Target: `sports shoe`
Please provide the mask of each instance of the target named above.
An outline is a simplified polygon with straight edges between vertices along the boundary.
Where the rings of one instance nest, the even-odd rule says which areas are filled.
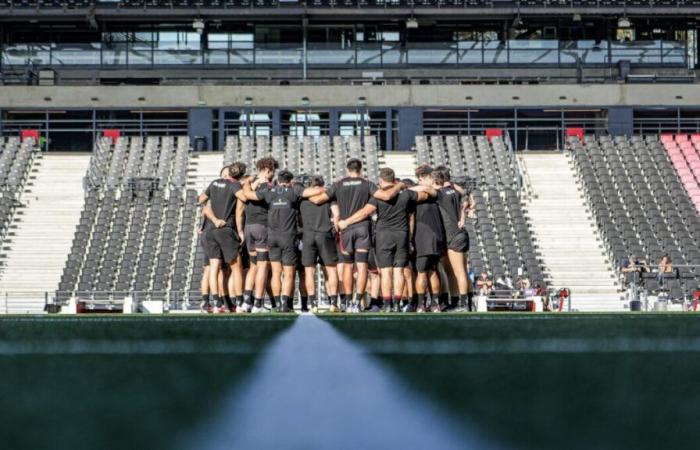
[[[224,305],[216,308],[216,313],[222,314],[227,313],[229,312],[229,308]]]
[[[421,304],[421,305],[418,306],[415,312],[417,313],[421,313],[421,314],[426,312],[426,310],[425,306]]]
[[[402,308],[402,312],[405,313],[411,313],[416,312],[416,307],[410,303],[408,303]]]
[[[204,313],[211,313],[212,311],[212,307],[210,303],[202,302],[200,304],[200,311]]]
[[[238,309],[237,307],[237,312],[242,313],[250,313],[252,309],[252,305],[249,303],[244,302]]]
[[[438,302],[433,302],[430,307],[430,311],[434,313],[438,313],[442,312],[442,309]]]
[[[391,304],[388,302],[384,302],[381,308],[380,312],[384,313],[388,313],[392,312],[393,308]]]
[[[295,311],[287,305],[286,304],[282,304],[281,306],[280,304],[279,312],[282,313],[290,313]],[[283,301],[282,303],[284,303]]]
[[[401,311],[401,308],[399,303],[400,302],[394,301],[391,306],[391,312],[397,313]]]

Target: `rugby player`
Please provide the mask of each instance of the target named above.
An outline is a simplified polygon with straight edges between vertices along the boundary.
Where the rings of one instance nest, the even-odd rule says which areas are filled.
[[[339,227],[341,232],[354,224],[362,221],[376,212],[377,216],[376,229],[376,242],[375,253],[381,281],[382,309],[385,312],[393,311],[398,312],[404,292],[405,283],[404,268],[409,265],[410,235],[409,216],[417,203],[427,200],[429,196],[436,196],[436,191],[423,191],[403,190],[396,196],[387,201],[380,200],[376,198],[370,199],[367,205],[347,219],[340,220]],[[379,171],[380,188],[386,190],[394,187],[396,183],[394,170],[390,168],[384,168]],[[370,305],[371,309],[376,310],[377,305]]]
[[[323,193],[324,187],[312,187],[306,188],[293,184],[293,174],[286,170],[280,170],[277,176],[277,185],[260,192],[254,190],[257,186],[248,183],[244,184],[242,194],[247,200],[266,202],[268,207],[268,239],[269,257],[272,269],[271,287],[275,302],[279,304],[280,312],[291,312],[293,308],[293,295],[296,260],[295,238],[297,231],[297,223],[300,200],[307,198]],[[264,283],[256,283],[255,290],[255,304],[262,304]],[[266,270],[259,266],[257,280],[268,278]]]
[[[257,201],[246,199],[243,210],[243,216],[237,224],[239,233],[243,230],[242,238],[250,257],[250,268],[246,276],[244,287],[244,299],[249,302],[254,298],[253,292],[257,283],[261,283],[264,288],[266,281],[265,277],[257,278],[258,268],[262,268],[262,272],[266,277],[269,260],[268,233],[267,225],[268,213],[268,207],[266,202],[262,200]],[[266,157],[256,162],[257,175],[255,179],[256,185],[256,192],[262,193],[272,187],[272,180],[279,166],[278,162],[274,158]],[[252,312],[256,313],[263,312],[263,303],[253,302]],[[262,295],[254,297],[261,300]]]
[[[437,191],[437,200],[445,232],[446,253],[442,260],[445,271],[451,287],[450,291],[452,296],[450,307],[465,311],[468,307],[468,297],[469,283],[466,268],[466,256],[469,249],[469,237],[463,226],[465,220],[466,202],[461,194],[449,180],[449,170],[433,170],[433,186]],[[457,292],[459,296],[456,300],[454,297]]]
[[[342,284],[344,288],[339,296],[340,305],[331,305],[343,311],[360,312],[359,301],[365,293],[368,275],[368,260],[371,242],[368,217],[351,225],[340,234],[340,240],[341,260],[343,264]],[[375,184],[362,176],[362,164],[360,159],[349,159],[346,165],[347,171],[346,177],[332,184],[323,194],[310,200],[315,203],[320,204],[327,201],[335,201],[339,209],[339,219],[347,219],[365,206],[372,197],[382,200],[387,201],[397,195],[404,187],[402,183],[397,183],[390,188],[379,190]],[[353,262],[357,272],[357,280],[353,276]],[[353,283],[355,287],[356,298],[353,298]]]
[[[240,254],[240,238],[234,229],[235,213],[238,201],[245,200],[239,180],[245,175],[246,165],[236,161],[229,167],[225,176],[213,181],[208,187],[200,201],[209,201],[204,209],[205,216],[212,222],[214,227],[207,231],[205,235],[206,253],[210,259],[209,284],[212,299],[218,309],[222,309],[222,298],[223,292],[219,289],[217,279],[222,262],[230,267],[230,275],[228,281],[228,292],[236,296],[236,303],[246,305],[242,299],[243,290],[242,269]]]
[[[322,265],[326,286],[326,292],[333,304],[337,304],[338,280],[338,273],[336,268],[338,261],[338,254],[334,226],[336,219],[332,219],[334,208],[327,202],[318,205],[304,198],[300,205],[300,210],[303,234],[302,235],[301,263],[304,269],[306,292],[311,303],[311,310],[316,312],[318,307],[318,300],[316,292],[316,264]],[[324,187],[325,183],[323,178],[319,176],[313,176],[310,181],[310,187]],[[307,309],[302,297],[302,311],[306,313]]]

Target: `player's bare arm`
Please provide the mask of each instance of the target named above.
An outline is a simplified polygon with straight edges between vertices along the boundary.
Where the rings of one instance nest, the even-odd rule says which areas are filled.
[[[349,226],[362,221],[366,219],[372,215],[377,210],[376,206],[370,204],[366,204],[363,208],[359,210],[350,217],[339,221],[339,227],[341,231],[345,229]]]
[[[207,204],[204,208],[203,212],[206,217],[214,224],[216,228],[220,228],[225,225],[226,222],[224,220],[217,218],[213,211],[210,204]]]
[[[302,193],[302,197],[308,199],[318,196],[319,196],[325,193],[325,188],[321,186],[318,186],[314,187],[306,187]]]
[[[322,193],[309,197],[308,200],[312,203],[318,205],[324,204],[330,200],[330,198],[327,193],[324,191]]]
[[[377,189],[373,195],[373,197],[383,201],[389,201],[399,194],[399,192],[405,188],[404,183],[399,182],[386,189]]]

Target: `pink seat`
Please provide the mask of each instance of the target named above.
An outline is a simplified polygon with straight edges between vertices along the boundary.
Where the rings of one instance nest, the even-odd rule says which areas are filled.
[[[687,142],[688,140],[688,136],[684,134],[678,134],[676,135],[675,136],[675,141],[680,143],[681,142]]]
[[[700,134],[694,133],[693,135],[692,133],[690,137],[692,142],[700,141]]]
[[[669,133],[663,133],[665,134],[661,134],[660,138],[661,142],[666,142],[673,141],[673,135]]]

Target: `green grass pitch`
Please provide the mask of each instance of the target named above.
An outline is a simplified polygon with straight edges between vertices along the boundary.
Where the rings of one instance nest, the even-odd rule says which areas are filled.
[[[402,382],[444,409],[447,413],[514,449],[697,449],[696,418],[700,397],[700,319],[694,314],[489,314],[465,315],[323,315],[328,322],[375,357]],[[0,317],[0,414],[0,443],[7,449],[169,449],[218,409],[222,399],[250,370],[259,356],[274,338],[294,323],[294,315],[276,316],[198,316]]]

